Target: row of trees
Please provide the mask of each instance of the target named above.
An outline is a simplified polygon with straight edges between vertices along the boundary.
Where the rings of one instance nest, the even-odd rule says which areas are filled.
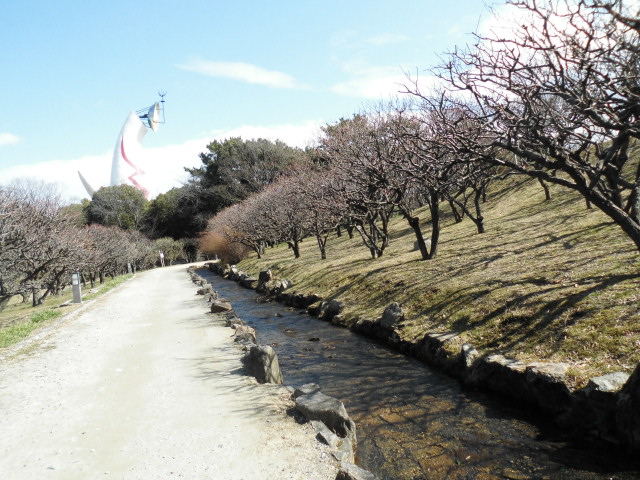
[[[104,278],[126,271],[129,263],[136,269],[148,268],[158,262],[160,250],[168,264],[178,259],[194,262],[198,254],[197,235],[205,228],[207,219],[214,213],[258,191],[290,165],[304,157],[304,152],[279,142],[264,140],[243,141],[239,137],[212,142],[201,156],[203,168],[189,170],[191,177],[186,185],[170,190],[149,202],[137,188],[127,185],[103,187],[82,204],[64,205],[58,192],[52,187],[40,184],[22,182],[0,187],[0,306],[16,294],[31,299],[34,305],[41,303],[46,296],[61,291],[69,284],[72,272],[79,271],[88,283],[102,282]]]
[[[537,178],[548,194],[548,183],[578,192],[589,205],[606,213],[640,249],[640,155],[634,150],[640,133],[640,30],[638,16],[624,0],[508,0],[509,4],[527,16],[509,36],[478,35],[476,45],[451,52],[434,73],[440,81],[440,89],[424,92],[409,80],[405,97],[324,127],[316,146],[303,151],[280,142],[234,138],[210,143],[200,156],[202,167],[189,169],[190,181],[148,202],[137,189],[125,185],[100,189],[89,202],[63,208],[56,193],[18,186],[0,188],[0,300],[18,293],[31,293],[36,304],[43,296],[63,288],[70,271],[82,270],[90,282],[122,269],[129,261],[143,268],[162,250],[167,259],[186,253],[187,260],[195,260],[198,233],[207,230],[199,246],[228,244],[241,247],[234,256],[249,248],[261,256],[269,245],[285,241],[298,258],[302,239],[313,237],[324,259],[329,232],[358,234],[374,259],[382,255],[389,244],[389,217],[401,214],[413,231],[423,260],[437,256],[442,206],[449,208],[457,222],[469,218],[479,234],[485,231],[482,207],[490,181],[515,173]],[[422,230],[428,221],[430,236],[425,240]],[[428,212],[424,219],[418,217],[420,211]]]
[[[440,95],[423,94],[416,87],[412,91],[436,117],[442,131],[441,142],[452,154],[472,162],[501,166],[577,192],[612,219],[640,249],[640,168],[638,155],[633,153],[640,131],[640,23],[637,3],[621,0],[538,1],[534,0],[510,0],[510,4],[527,14],[521,26],[507,38],[498,35],[480,36],[474,48],[452,52],[447,62],[436,71],[448,88]]]
[[[83,279],[91,284],[127,270],[129,263],[135,269],[147,268],[157,263],[161,251],[167,264],[177,259],[195,261],[198,254],[197,235],[205,228],[207,219],[214,213],[258,191],[291,164],[304,156],[304,152],[276,141],[231,139],[212,142],[201,156],[203,168],[189,170],[191,178],[187,184],[160,195],[149,202],[140,191],[129,185],[103,187],[82,204],[64,205],[58,192],[51,186],[24,182],[0,187],[0,306],[14,295],[20,295],[37,305],[48,295],[59,292],[69,284],[72,272],[81,271]]]
[[[0,187],[0,307],[15,295],[22,295],[25,300],[31,297],[33,306],[41,303],[47,295],[58,293],[70,283],[72,272],[81,272],[84,279],[93,286],[95,282],[103,283],[105,276],[113,276],[127,271],[129,263],[135,269],[149,268],[157,261],[159,248],[163,250],[168,262],[174,259],[182,252],[182,246],[171,239],[150,240],[138,231],[103,225],[97,223],[86,225],[81,210],[64,204],[59,193],[49,186],[31,183],[17,183]]]
[[[343,224],[349,232],[357,231],[374,258],[382,255],[389,242],[387,227],[391,214],[401,214],[413,229],[423,260],[437,255],[441,202],[449,205],[456,219],[471,218],[480,234],[485,231],[482,205],[488,184],[498,176],[517,173],[537,178],[548,193],[547,182],[581,193],[589,207],[596,206],[612,219],[640,249],[640,156],[633,151],[640,132],[640,29],[635,12],[621,0],[540,1],[514,0],[507,2],[527,17],[508,38],[492,34],[477,37],[477,45],[450,53],[447,61],[435,70],[443,88],[423,93],[415,82],[407,87],[407,99],[326,126],[315,150],[307,152],[314,167],[291,168],[258,193],[220,212],[209,221],[208,230],[234,243],[242,244],[262,255],[265,246],[285,240],[297,258],[301,239],[314,235],[324,259],[327,232]],[[430,239],[425,242],[416,209],[427,205],[431,230]]]
[[[466,216],[474,221],[480,234],[485,231],[480,202],[495,170],[480,164],[463,164],[456,162],[436,141],[433,123],[427,118],[421,117],[409,105],[397,103],[324,127],[317,149],[307,151],[309,160],[304,164],[291,167],[258,193],[223,210],[209,221],[208,231],[233,243],[242,244],[262,256],[267,245],[286,241],[296,258],[300,256],[300,241],[309,236],[316,240],[321,258],[326,258],[326,244],[330,232],[342,226],[352,236],[356,231],[374,258],[381,256],[389,244],[388,220],[396,213],[403,216],[415,233],[417,243],[423,259],[430,259],[436,255],[439,236],[440,202],[446,199],[459,222]],[[424,241],[421,221],[415,211],[426,205],[430,208],[431,239]]]
[[[265,139],[249,140],[234,137],[221,141],[214,141],[209,144],[205,153],[200,154],[202,167],[187,169],[190,177],[186,184],[159,195],[149,202],[139,190],[129,185],[102,187],[80,208],[84,213],[86,223],[97,223],[129,230],[137,230],[152,238],[170,237],[176,240],[196,238],[205,228],[208,219],[223,208],[238,202],[259,191],[290,166],[305,159],[305,154],[302,150],[290,147],[279,141],[273,142]]]

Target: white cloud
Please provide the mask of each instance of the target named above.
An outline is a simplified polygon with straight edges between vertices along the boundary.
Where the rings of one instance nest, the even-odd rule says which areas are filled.
[[[304,124],[298,125],[282,125],[268,126],[246,125],[231,129],[225,130],[217,130],[212,132],[215,140],[221,140],[233,137],[240,137],[246,140],[252,139],[263,138],[273,141],[280,140],[288,145],[303,148],[310,145],[319,135],[321,122],[311,121]]]
[[[112,152],[107,152],[103,154],[94,155],[73,159],[62,159],[47,161],[26,165],[19,165],[0,169],[0,178],[4,184],[14,179],[32,179],[57,184],[67,200],[73,202],[89,197],[78,176],[79,170],[94,189],[109,185],[112,159]],[[200,163],[198,154],[205,149],[209,139],[198,139],[189,141],[179,145],[172,145],[160,148],[142,149],[136,163],[147,173],[139,179],[150,189],[153,196],[178,186],[187,179],[187,175],[183,167],[191,167],[196,166]]]
[[[390,76],[361,76],[333,85],[330,89],[335,93],[346,96],[373,99],[386,98],[397,95],[403,89],[402,85],[406,78],[400,75]]]
[[[513,38],[514,31],[519,28],[524,24],[528,24],[531,20],[531,15],[528,11],[516,7],[510,4],[503,4],[492,9],[492,14],[481,22],[477,30],[478,34],[482,36],[488,36],[492,35],[503,38]]]
[[[178,68],[208,76],[227,78],[238,80],[252,84],[260,84],[275,88],[294,89],[307,89],[308,87],[299,83],[294,77],[288,74],[263,68],[252,64],[241,62],[223,62],[203,60],[196,58],[185,64],[178,65]]]
[[[409,40],[407,36],[402,34],[382,33],[382,34],[369,38],[368,42],[375,45],[384,45],[400,43]]]
[[[309,122],[299,125],[280,125],[270,126],[246,125],[231,129],[214,131],[209,136],[190,140],[180,144],[151,148],[142,148],[135,163],[146,173],[138,179],[149,189],[152,197],[181,185],[187,180],[189,175],[184,169],[200,166],[199,153],[204,152],[208,144],[213,140],[239,136],[244,139],[263,138],[274,140],[279,139],[292,146],[303,148],[308,145],[318,136],[320,122]],[[15,179],[32,179],[57,184],[66,199],[71,202],[76,202],[89,197],[78,176],[79,170],[94,189],[109,185],[112,159],[112,151],[101,154],[72,159],[62,159],[40,162],[33,164],[0,168],[0,184],[6,184]]]
[[[18,143],[22,140],[19,136],[9,133],[4,132],[6,133],[0,133],[0,146],[2,146],[14,144]]]
[[[412,81],[416,76],[407,70],[412,79],[408,79],[404,69],[400,67],[366,67],[356,64],[350,64],[344,66],[343,70],[351,75],[350,79],[332,86],[331,91],[340,95],[370,99],[385,99],[398,96],[407,90],[407,86],[411,87]],[[428,91],[435,83],[435,78],[428,76],[418,78],[418,82],[420,89],[424,92]]]
[[[89,182],[96,187],[100,186],[99,179],[104,178],[104,184],[108,183],[110,168],[110,154],[88,156],[71,160],[57,160],[47,161],[26,165],[17,165],[10,167],[0,168],[0,177],[4,185],[14,179],[32,179],[60,185],[61,190],[68,199],[75,200],[88,196],[79,179],[77,172],[80,169]]]

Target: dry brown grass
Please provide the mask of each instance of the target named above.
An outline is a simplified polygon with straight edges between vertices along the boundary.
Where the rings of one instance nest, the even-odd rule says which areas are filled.
[[[238,243],[231,243],[224,237],[218,234],[211,232],[207,232],[199,238],[198,246],[199,250],[212,258],[216,256],[224,262],[229,263],[236,263],[247,257],[251,249]]]
[[[407,315],[402,333],[405,338],[418,338],[431,331],[457,331],[484,353],[497,352],[524,360],[564,361],[571,363],[576,385],[583,384],[587,378],[610,371],[631,371],[640,360],[640,256],[631,241],[599,211],[586,209],[584,201],[566,190],[552,187],[552,200],[546,203],[541,187],[536,182],[519,179],[495,185],[486,204],[487,233],[478,235],[469,219],[457,224],[446,215],[438,258],[421,262],[419,252],[412,251],[414,236],[404,220],[398,218],[393,221],[391,245],[381,258],[372,260],[358,238],[331,238],[328,244],[328,260],[322,261],[312,238],[303,242],[300,259],[295,260],[284,244],[268,250],[261,261],[253,256],[241,262],[240,268],[252,273],[269,268],[278,276],[292,280],[296,291],[318,294],[325,298],[339,298],[347,304],[345,316],[349,322],[359,318],[378,318],[389,303],[399,301]]]

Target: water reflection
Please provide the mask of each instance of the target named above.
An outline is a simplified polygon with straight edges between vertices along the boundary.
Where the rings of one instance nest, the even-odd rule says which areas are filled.
[[[257,294],[205,271],[200,272],[221,295],[230,301],[241,318],[256,329],[259,343],[274,345],[286,383],[295,386],[311,382],[317,382],[324,392],[343,401],[358,430],[358,463],[384,480],[453,479],[640,479],[640,471],[635,467],[623,466],[609,451],[588,452],[575,448],[567,440],[559,438],[520,406],[476,392],[463,390],[458,382],[412,358],[401,355],[379,344],[276,303],[259,303]]]

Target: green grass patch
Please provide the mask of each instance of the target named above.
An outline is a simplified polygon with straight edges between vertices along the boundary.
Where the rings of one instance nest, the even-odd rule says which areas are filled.
[[[487,232],[479,235],[470,219],[456,224],[444,205],[444,219],[438,256],[431,261],[421,261],[419,252],[413,250],[414,236],[406,221],[398,217],[391,222],[391,244],[381,258],[373,260],[359,238],[331,237],[328,243],[328,259],[322,261],[312,238],[301,243],[301,258],[295,259],[285,244],[268,250],[262,260],[251,257],[240,263],[240,268],[253,274],[270,268],[276,276],[291,279],[294,290],[342,300],[347,305],[344,317],[351,322],[359,318],[378,318],[386,306],[395,301],[402,305],[407,318],[400,334],[406,338],[420,338],[429,331],[456,331],[484,353],[499,353],[524,360],[566,361],[571,364],[577,386],[593,376],[613,371],[631,371],[640,361],[640,256],[633,243],[600,211],[586,208],[584,199],[569,191],[551,185],[552,199],[546,202],[543,190],[535,180],[512,180],[493,186],[484,209]],[[428,212],[423,210],[424,234],[429,235]]]
[[[58,310],[44,310],[33,313],[30,317],[31,322],[36,323],[40,323],[60,317],[62,314],[62,312]]]
[[[0,331],[0,348],[8,347],[22,340],[31,334],[39,326],[31,322],[19,322],[1,330]]]
[[[42,305],[33,308],[30,303],[22,303],[18,298],[12,299],[0,313],[0,349],[11,346],[23,340],[38,330],[52,324],[55,320],[63,315],[71,313],[81,305],[70,303],[73,297],[72,292],[69,290],[58,296],[50,296],[46,298]],[[95,298],[114,288],[129,279],[133,275],[123,275],[108,280],[92,289],[94,291],[83,296],[83,302]]]

